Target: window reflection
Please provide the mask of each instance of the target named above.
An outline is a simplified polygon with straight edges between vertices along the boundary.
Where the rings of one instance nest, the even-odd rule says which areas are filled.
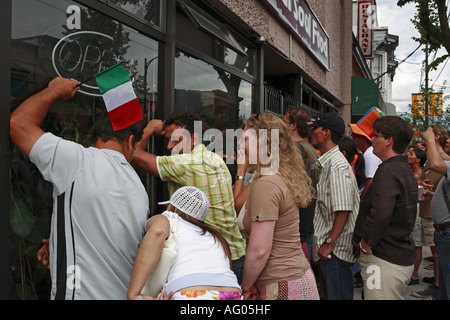
[[[198,59],[192,57],[182,52],[178,52],[175,67],[175,110],[190,110],[201,115],[202,120],[210,128],[215,128],[221,130],[237,128],[241,126],[243,119],[248,118],[251,113],[253,97],[253,85],[247,82],[238,77]]]
[[[108,0],[107,3],[111,5],[119,8],[137,18],[146,22],[153,24],[157,26],[161,26],[160,19],[161,21],[161,0]]]
[[[142,35],[138,32],[100,13],[82,6],[73,1],[59,0],[13,0],[12,6],[11,63],[11,109],[14,109],[24,96],[45,87],[49,80],[57,76],[67,77],[82,81],[120,60],[130,74],[134,89],[145,113],[152,112],[156,107],[157,83],[158,43]],[[11,145],[10,192],[10,215],[16,218],[10,223],[11,233],[11,278],[14,283],[11,299],[47,299],[47,296],[39,296],[36,288],[43,292],[48,292],[49,288],[41,289],[49,284],[48,272],[36,258],[36,251],[41,247],[41,239],[48,238],[53,205],[51,184],[45,181],[34,165],[21,152]],[[51,109],[42,126],[43,130],[51,132],[60,137],[77,142],[87,147],[92,141],[90,132],[94,122],[96,111],[105,108],[94,79],[81,86],[80,91],[70,100],[57,102]]]

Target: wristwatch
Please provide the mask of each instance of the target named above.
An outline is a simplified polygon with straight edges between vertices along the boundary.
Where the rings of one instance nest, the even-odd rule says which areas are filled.
[[[237,176],[236,175],[235,180],[244,180],[244,176]]]
[[[332,241],[331,237],[329,235],[326,239],[326,243],[329,244],[333,244],[333,246],[336,241]]]

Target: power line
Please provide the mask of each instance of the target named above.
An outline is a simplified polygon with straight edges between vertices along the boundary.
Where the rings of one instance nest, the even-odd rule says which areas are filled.
[[[422,45],[423,44],[419,44],[419,46],[405,58],[397,64],[397,67],[401,64],[403,63],[413,55]],[[377,81],[383,76],[389,72],[390,72],[389,70],[383,73],[375,79],[373,80],[378,83]]]
[[[434,81],[431,87],[432,89],[437,80],[440,76],[445,68],[449,60],[449,57],[447,57],[446,61],[440,72]]]

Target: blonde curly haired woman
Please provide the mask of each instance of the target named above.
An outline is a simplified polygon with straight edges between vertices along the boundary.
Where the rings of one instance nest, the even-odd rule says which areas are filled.
[[[299,229],[299,215],[298,206],[306,207],[314,196],[311,181],[304,168],[303,160],[293,139],[291,134],[282,119],[270,113],[265,112],[257,116],[250,117],[246,122],[244,135],[246,139],[246,153],[251,163],[255,156],[255,145],[257,158],[255,175],[252,188],[247,203],[245,215],[243,219],[244,233],[248,240],[242,287],[245,299],[280,300],[318,300],[319,296],[314,275],[308,261],[301,248]]]

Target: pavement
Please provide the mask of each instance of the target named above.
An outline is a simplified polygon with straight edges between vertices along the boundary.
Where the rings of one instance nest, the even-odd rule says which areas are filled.
[[[433,270],[427,270],[423,267],[432,263],[431,262],[422,260],[421,264],[418,271],[419,273],[419,285],[411,285],[407,286],[407,288],[404,299],[407,300],[421,300],[423,299],[412,297],[412,293],[426,289],[429,284],[423,282],[423,277],[433,277]],[[362,292],[362,288],[354,288],[354,300],[361,300]],[[422,254],[423,258],[431,256],[431,251],[429,247],[422,247]]]

